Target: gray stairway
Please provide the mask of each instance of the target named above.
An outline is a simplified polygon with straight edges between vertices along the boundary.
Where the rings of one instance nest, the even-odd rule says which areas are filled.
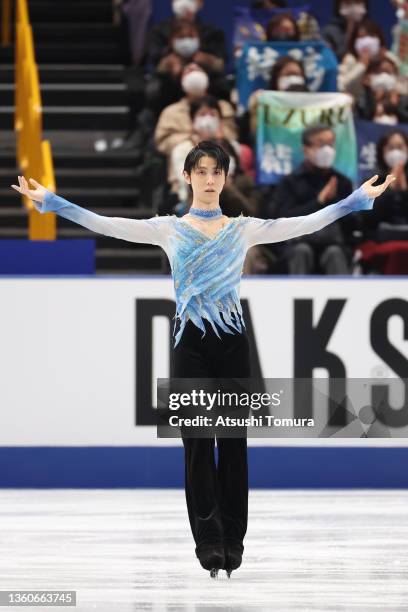
[[[95,151],[94,141],[101,137],[109,141],[118,136],[123,137],[128,130],[129,116],[126,68],[120,43],[121,32],[112,22],[112,0],[61,0],[57,3],[41,0],[30,0],[29,7],[34,36],[36,58],[38,62],[43,109],[43,136],[51,142],[58,195],[103,215],[133,218],[147,218],[155,214],[144,201],[139,176],[140,155],[136,151],[114,150],[109,149],[103,153]],[[13,125],[14,105],[14,52],[12,48],[0,51],[0,238],[27,238],[27,218],[17,193],[10,188],[10,183],[16,183],[18,171],[16,167]],[[93,233],[58,216],[58,238],[92,238],[96,239],[97,273],[102,274],[162,273],[168,271],[168,263],[160,248],[117,240]]]

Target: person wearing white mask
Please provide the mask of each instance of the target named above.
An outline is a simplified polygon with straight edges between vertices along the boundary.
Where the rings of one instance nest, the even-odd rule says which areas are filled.
[[[370,215],[364,217],[363,233],[366,242],[367,251],[363,243],[361,251],[364,255],[364,271],[376,272],[386,274],[408,274],[408,268],[407,253],[406,248],[408,233],[408,136],[404,131],[396,129],[390,129],[379,140],[377,144],[377,172],[380,178],[392,170],[396,177],[387,193],[378,198]]]
[[[406,93],[406,86],[400,77],[399,72],[398,65],[388,57],[376,57],[371,60],[365,73],[363,81],[364,88],[362,93],[357,99],[355,105],[355,114],[359,118],[389,125],[395,125],[400,122],[404,123],[408,121],[408,97]]]
[[[406,133],[400,130],[394,129],[386,133],[379,141],[377,145],[377,156],[378,170],[381,175],[391,171],[396,178],[392,186],[391,198],[398,194],[404,198],[397,198],[402,202],[404,199],[404,217],[408,223],[408,208],[406,205],[406,200],[408,193],[408,137]]]
[[[199,24],[193,20],[175,18],[172,22],[168,41],[163,50],[162,56],[156,67],[155,71],[146,84],[145,89],[146,100],[149,108],[154,110],[157,117],[164,108],[180,99],[183,95],[180,80],[182,71],[187,63],[196,62],[206,71],[210,78],[213,89],[217,89],[218,82],[223,80],[224,59],[208,52],[203,51]]]
[[[156,66],[168,55],[175,53],[188,61],[194,60],[211,73],[222,73],[227,57],[225,38],[223,30],[209,24],[205,24],[197,17],[204,4],[203,0],[172,0],[173,17],[154,26],[150,35],[147,50],[150,63]],[[190,40],[176,43],[178,50],[174,49],[174,30],[179,23],[190,24],[197,33],[184,35],[183,38],[194,38],[194,42]],[[192,53],[197,37],[201,45]]]
[[[303,63],[289,56],[285,55],[278,58],[272,67],[268,90],[277,91],[308,91],[305,71]],[[249,98],[247,115],[242,121],[244,131],[250,131],[246,136],[246,140],[254,142],[257,126],[257,112],[259,95],[265,90],[259,89],[251,94]],[[249,122],[249,127],[245,124]]]
[[[368,0],[335,0],[334,14],[326,26],[322,30],[322,35],[325,40],[333,50],[340,62],[348,51],[350,40],[356,25],[367,15],[368,9]]]
[[[185,95],[177,102],[166,107],[161,113],[155,130],[154,139],[155,145],[158,151],[167,156],[170,173],[170,157],[173,150],[178,144],[192,138],[193,130],[193,124],[190,113],[192,103],[202,97],[208,95],[209,83],[209,78],[206,72],[196,63],[190,63],[184,67],[181,77],[181,86]],[[223,126],[223,134],[229,141],[237,141],[238,131],[235,116],[235,112],[231,104],[225,100],[218,100]]]
[[[323,125],[317,125],[306,129],[302,136],[304,156],[304,162],[290,174],[282,178],[273,195],[274,205],[278,216],[290,217],[307,214],[322,209],[337,199],[347,197],[352,191],[352,184],[348,178],[334,169],[336,155],[335,142],[335,135],[332,129]],[[356,227],[357,219],[351,215],[347,223],[337,222],[318,235],[303,236],[301,239],[289,242],[281,254],[286,261],[289,274],[311,274],[315,273],[334,274],[350,274],[351,247],[348,241]]]
[[[338,87],[339,91],[344,91],[356,97],[362,94],[363,88],[363,80],[365,72],[371,60],[375,57],[388,58],[398,64],[399,60],[392,52],[387,49],[385,38],[381,28],[374,22],[369,19],[364,19],[356,25],[354,30],[350,39],[348,51],[339,66],[338,73]]]

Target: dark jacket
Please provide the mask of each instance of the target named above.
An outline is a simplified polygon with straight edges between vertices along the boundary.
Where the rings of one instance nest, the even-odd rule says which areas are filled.
[[[340,15],[331,18],[327,25],[322,28],[322,36],[333,50],[339,60],[341,60],[347,51],[346,31],[347,27],[347,20]]]
[[[291,217],[310,214],[347,197],[352,191],[352,183],[347,177],[333,169],[323,172],[318,169],[314,170],[308,164],[304,162],[290,174],[284,177],[277,186],[274,195],[274,205],[276,205],[276,217]],[[350,214],[314,233],[302,236],[299,240],[320,246],[327,246],[331,244],[352,244],[352,231],[359,226],[355,214]],[[317,196],[333,175],[337,176],[338,184],[337,196],[334,200],[323,205],[318,202]]]
[[[384,193],[375,200],[373,208],[369,215],[364,215],[364,233],[366,238],[374,240],[378,238],[377,232],[380,224],[385,223],[398,227],[404,225],[408,225],[408,191],[396,190],[389,187]],[[380,182],[384,181],[387,173],[380,169],[378,171]],[[408,162],[405,166],[405,173],[408,182]]]

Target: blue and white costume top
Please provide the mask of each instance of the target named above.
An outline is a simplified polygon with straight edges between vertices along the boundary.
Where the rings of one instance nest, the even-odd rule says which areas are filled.
[[[295,217],[263,220],[259,218],[240,216],[232,219],[211,239],[181,218],[174,215],[158,216],[144,220],[102,216],[81,207],[49,191],[45,195],[43,203],[34,202],[35,207],[42,213],[53,212],[98,233],[132,242],[156,245],[164,249],[169,260],[174,281],[176,300],[176,310],[175,319],[180,319],[180,326],[175,338],[176,347],[188,319],[206,334],[203,319],[207,319],[218,337],[217,325],[227,333],[242,332],[244,324],[239,296],[240,279],[247,250],[254,245],[284,241],[319,230],[343,216],[355,211],[372,209],[374,201],[361,186],[346,198],[309,215]]]

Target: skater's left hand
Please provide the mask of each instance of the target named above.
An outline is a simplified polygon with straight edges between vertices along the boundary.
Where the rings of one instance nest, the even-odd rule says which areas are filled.
[[[30,199],[42,203],[44,199],[47,189],[42,185],[30,177],[29,181],[34,187],[34,189],[30,189],[27,181],[24,176],[18,176],[19,186],[15,185],[10,186],[21,194],[26,196]]]
[[[383,183],[374,187],[373,183],[378,179],[378,175],[374,176],[362,184],[362,186],[369,198],[376,198],[380,196],[396,178],[394,175],[389,174]]]

